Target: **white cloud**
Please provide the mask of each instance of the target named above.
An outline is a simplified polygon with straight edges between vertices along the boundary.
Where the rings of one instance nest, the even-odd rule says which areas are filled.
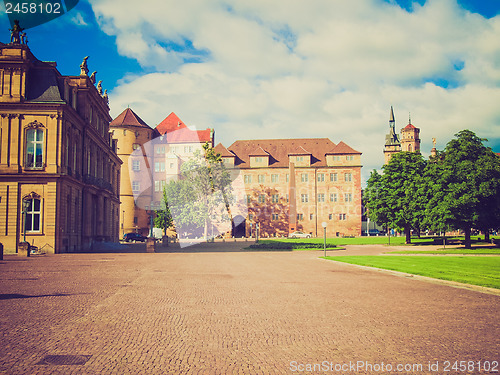
[[[394,105],[398,128],[405,126],[410,111],[414,125],[420,127],[424,154],[430,150],[432,137],[436,137],[440,148],[459,130],[468,128],[487,138],[500,134],[500,43],[500,17],[488,19],[461,9],[454,0],[428,0],[423,7],[415,3],[412,13],[380,0],[335,1],[325,0],[304,1],[300,0],[275,1],[257,0],[220,1],[189,0],[182,2],[145,0],[139,3],[127,0],[95,0],[93,7],[100,24],[108,34],[115,35],[119,53],[135,59],[144,67],[158,72],[127,77],[110,94],[112,113],[116,117],[128,104],[153,127],[174,110],[187,124],[200,128],[215,127],[217,140],[228,146],[236,139],[297,137],[328,137],[334,142],[344,141],[364,154],[365,175],[382,164],[384,136],[387,131],[390,105]],[[432,83],[448,81],[447,90]],[[193,58],[199,63],[187,63]]]

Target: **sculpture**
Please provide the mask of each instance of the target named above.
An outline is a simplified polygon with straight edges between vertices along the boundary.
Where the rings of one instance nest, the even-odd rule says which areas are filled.
[[[12,29],[8,29],[11,31],[11,43],[16,44],[20,44],[21,42],[20,37],[20,33],[25,29],[20,27],[19,22],[19,20],[14,20],[14,25]]]
[[[102,80],[100,80],[99,82],[98,80],[97,88],[99,95],[101,95],[102,97],[103,93],[102,84]]]
[[[94,84],[95,84],[96,80],[96,75],[97,71],[95,71],[91,74],[90,79],[91,83]]]
[[[89,70],[87,66],[87,60],[89,57],[90,56],[85,56],[87,57],[84,57],[83,61],[80,66],[81,70],[81,76],[85,76],[87,75]]]
[[[107,92],[107,88],[106,90],[105,88],[104,93],[102,96],[105,100],[107,104],[109,104],[109,100]]]

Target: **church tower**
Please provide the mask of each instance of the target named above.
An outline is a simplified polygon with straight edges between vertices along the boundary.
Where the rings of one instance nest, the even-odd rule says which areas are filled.
[[[386,134],[384,152],[385,160],[385,164],[388,164],[390,158],[393,154],[401,151],[401,144],[398,136],[395,131],[395,119],[393,109],[391,105],[390,118],[389,123],[390,129],[388,134]]]
[[[411,124],[411,118],[409,118],[409,124],[405,128],[401,129],[401,150],[403,151],[416,152],[420,152],[420,145],[421,139],[420,141],[419,135],[420,129]]]

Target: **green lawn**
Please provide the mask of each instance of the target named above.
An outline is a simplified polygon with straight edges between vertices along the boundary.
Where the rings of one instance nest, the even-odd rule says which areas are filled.
[[[448,280],[464,283],[500,289],[500,257],[450,257],[428,256],[397,256],[384,255],[380,256],[342,256],[326,257],[325,259],[354,264],[392,270],[439,279]]]
[[[420,254],[424,255],[429,254],[439,255],[448,254],[460,254],[487,255],[491,255],[500,254],[500,248],[484,248],[478,247],[474,249],[452,249],[428,251],[410,251],[412,250],[404,251],[389,252],[386,254]]]

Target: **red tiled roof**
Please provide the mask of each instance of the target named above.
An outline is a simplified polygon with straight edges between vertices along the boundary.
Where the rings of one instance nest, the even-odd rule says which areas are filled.
[[[288,154],[289,155],[312,155],[312,153],[306,150],[301,146],[298,146],[295,150],[291,150]]]
[[[112,121],[111,120],[110,126],[128,126],[147,127],[148,129],[152,129],[130,108],[126,108],[125,110]]]
[[[190,130],[187,126],[173,111],[159,124],[155,128],[161,136],[162,135],[167,134],[167,142],[172,143],[179,143],[186,142],[184,143],[198,142],[203,143],[208,142],[212,142],[212,130],[208,128],[204,130]]]
[[[221,142],[214,147],[214,151],[219,154],[222,156],[220,157],[235,157],[235,155],[224,146],[223,146]]]
[[[249,153],[249,156],[269,156],[269,153],[265,151],[262,147],[258,146],[253,152]]]
[[[361,152],[355,150],[342,141],[331,150],[325,153],[326,155],[341,154],[361,154]]]
[[[288,168],[289,164],[289,154],[296,152],[301,146],[304,150],[313,150],[311,153],[311,167],[327,167],[325,154],[336,146],[327,138],[313,138],[311,139],[282,139],[260,140],[241,140],[235,142],[227,149],[236,155],[236,165],[241,168],[250,168],[250,155],[259,147],[269,154],[269,167],[274,168]]]
[[[416,127],[410,123],[411,124],[409,124],[403,129],[416,129]]]

